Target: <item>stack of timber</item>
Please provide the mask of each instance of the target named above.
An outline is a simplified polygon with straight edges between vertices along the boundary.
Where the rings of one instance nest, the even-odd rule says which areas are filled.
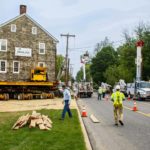
[[[48,116],[46,116],[36,112],[37,111],[33,111],[31,115],[27,114],[20,117],[19,118],[13,126],[12,129],[16,130],[28,124],[29,124],[29,128],[35,128],[37,126],[40,128],[38,129],[45,130],[50,130],[52,127],[52,122]]]

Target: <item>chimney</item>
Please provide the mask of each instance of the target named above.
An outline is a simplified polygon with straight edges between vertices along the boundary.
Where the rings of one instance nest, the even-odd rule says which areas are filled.
[[[20,15],[26,13],[26,9],[27,9],[26,5],[20,5]]]

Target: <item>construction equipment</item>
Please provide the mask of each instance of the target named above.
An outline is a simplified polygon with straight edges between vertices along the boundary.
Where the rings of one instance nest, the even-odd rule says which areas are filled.
[[[142,47],[144,46],[144,42],[141,40],[136,43],[137,49],[137,55],[135,60],[136,68],[136,78],[134,82],[132,83],[127,83],[127,94],[135,99],[142,100],[146,99],[150,99],[150,82],[146,81],[143,81],[141,80],[142,76],[141,72],[142,68]]]
[[[0,100],[6,100],[13,99],[24,100],[35,99],[39,99],[54,98],[54,94],[57,90],[58,86],[58,82],[56,81],[48,81],[48,78],[46,68],[42,67],[36,67],[36,68],[31,70],[31,79],[30,77],[29,81],[0,81]]]
[[[36,68],[31,70],[31,81],[47,81],[48,80],[46,68],[47,69],[46,67],[36,67]]]
[[[87,98],[92,96],[93,92],[93,84],[90,82],[81,82],[79,83],[78,84],[78,96],[81,98]]]

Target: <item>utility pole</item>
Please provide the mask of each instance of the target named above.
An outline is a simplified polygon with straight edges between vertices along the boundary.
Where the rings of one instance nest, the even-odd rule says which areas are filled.
[[[142,59],[141,50],[144,44],[145,43],[141,40],[136,43],[137,48],[137,52],[136,65],[137,66],[136,69],[136,81],[141,81],[141,70],[142,72],[141,67]]]
[[[69,37],[75,37],[75,35],[70,35],[69,33],[67,34],[61,34],[61,36],[63,36],[67,38],[66,45],[66,59],[65,57],[66,64],[65,77],[65,83],[67,87],[68,85],[68,71],[69,73],[68,69],[69,71],[68,63],[69,65],[68,58],[68,53],[69,41]]]

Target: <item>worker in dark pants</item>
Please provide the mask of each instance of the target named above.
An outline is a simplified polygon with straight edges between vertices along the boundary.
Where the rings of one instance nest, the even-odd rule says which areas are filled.
[[[98,100],[102,100],[102,87],[99,87],[98,92]]]
[[[67,89],[65,85],[62,86],[63,90],[63,102],[62,103],[64,104],[64,108],[62,113],[61,120],[64,120],[66,112],[68,112],[69,117],[72,118],[72,114],[70,108],[69,107],[71,99],[71,95],[69,90]]]

